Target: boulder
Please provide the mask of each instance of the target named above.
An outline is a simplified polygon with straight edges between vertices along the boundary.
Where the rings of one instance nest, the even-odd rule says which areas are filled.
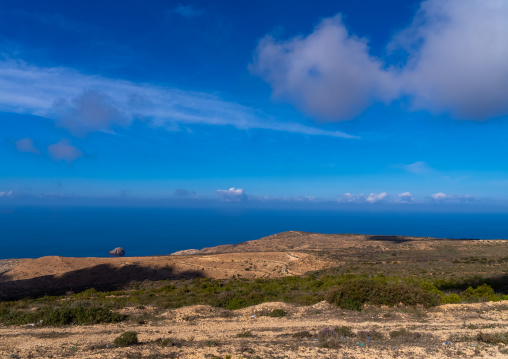
[[[116,247],[116,248],[110,251],[109,250],[109,255],[117,257],[124,256],[125,252],[125,250],[121,247]]]

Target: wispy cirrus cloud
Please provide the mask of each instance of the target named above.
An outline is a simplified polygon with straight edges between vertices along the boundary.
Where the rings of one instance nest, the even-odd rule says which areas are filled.
[[[32,66],[20,61],[0,61],[0,111],[35,115],[54,119],[58,125],[64,127],[75,135],[85,135],[94,131],[106,131],[119,126],[127,126],[136,119],[143,121],[152,126],[173,130],[181,124],[202,124],[216,126],[233,126],[240,130],[261,129],[288,132],[309,135],[317,135],[347,138],[356,137],[339,131],[330,131],[297,123],[281,122],[262,114],[251,108],[223,100],[210,94],[136,83],[80,73],[71,69],[59,67],[47,68]]]
[[[449,195],[442,192],[438,192],[438,193],[431,194],[431,199],[435,202],[439,203],[444,202],[456,202],[454,203],[474,202],[479,200],[479,198],[474,196],[468,195]]]
[[[79,33],[86,33],[95,30],[92,26],[67,17],[61,14],[55,13],[48,13],[29,11],[19,8],[15,9],[9,10],[0,10],[0,14],[18,19],[21,21],[36,21],[48,26],[60,28],[66,31],[71,31]]]
[[[200,16],[204,13],[204,9],[198,8],[192,5],[186,5],[180,4],[168,12],[172,13],[177,14],[185,18],[192,18]]]
[[[416,174],[422,175],[431,173],[432,171],[431,167],[429,167],[427,163],[423,161],[418,161],[413,163],[405,165],[402,167],[407,171]]]
[[[12,197],[13,195],[13,191],[11,190],[7,191],[1,191],[0,193],[0,197]]]
[[[194,198],[196,197],[196,193],[195,191],[191,191],[184,189],[183,189],[179,188],[181,189],[176,189],[173,194],[174,196],[184,198]]]

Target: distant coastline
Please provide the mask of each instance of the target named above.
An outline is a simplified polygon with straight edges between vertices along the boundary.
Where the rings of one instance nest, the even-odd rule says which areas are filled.
[[[124,208],[89,208],[21,208],[11,212],[0,214],[0,228],[2,240],[0,244],[0,259],[13,258],[35,258],[48,255],[56,255],[72,257],[107,257],[109,250],[120,246],[124,248],[127,256],[167,255],[182,250],[197,249],[225,244],[233,244],[256,239],[276,233],[292,230],[325,233],[348,233],[453,238],[508,239],[507,215],[483,213],[426,213],[350,212],[314,210],[260,210],[228,211],[213,209]]]

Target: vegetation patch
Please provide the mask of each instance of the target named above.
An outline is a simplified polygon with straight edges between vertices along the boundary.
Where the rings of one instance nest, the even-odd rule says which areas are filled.
[[[101,292],[92,288],[79,293],[62,296],[49,296],[33,299],[25,299],[13,301],[0,301],[0,323],[10,325],[58,326],[65,325],[85,325],[103,323],[114,323],[125,320],[129,317],[117,312],[124,308],[137,308],[129,318],[133,322],[143,323],[154,319],[154,314],[160,310],[198,304],[205,304],[229,310],[222,315],[233,315],[229,311],[263,303],[279,301],[301,305],[313,305],[325,299],[343,309],[360,311],[366,305],[380,305],[395,306],[402,304],[409,308],[430,307],[444,303],[495,301],[508,299],[507,295],[495,292],[494,288],[503,288],[501,284],[492,279],[484,280],[478,277],[467,279],[437,279],[432,282],[416,277],[392,277],[345,274],[337,275],[321,275],[314,273],[307,276],[298,276],[270,279],[233,279],[215,280],[207,278],[139,283],[133,286],[139,289],[132,290]],[[259,314],[274,317],[282,317],[288,314],[282,309],[276,309],[270,312]],[[138,312],[149,307],[157,309],[154,311]],[[192,321],[196,317],[188,316],[184,320]]]
[[[242,338],[248,337],[252,337],[254,336],[250,330],[245,330],[241,332],[236,335],[237,337]]]
[[[399,304],[403,304],[409,306],[422,305],[426,307],[431,307],[440,304],[440,297],[435,293],[427,291],[421,287],[404,284],[394,283],[383,283],[367,278],[361,278],[345,282],[340,284],[327,293],[326,300],[331,303],[336,305],[343,309],[355,310],[360,311],[364,304],[381,305],[394,306]]]
[[[114,344],[118,347],[126,347],[136,345],[139,343],[138,337],[136,332],[129,331],[123,333],[114,340]]]
[[[163,347],[181,347],[185,344],[185,340],[181,339],[171,338],[156,338],[152,343],[158,346]]]
[[[274,309],[274,310],[267,312],[262,312],[258,315],[262,316],[275,317],[273,318],[281,317],[285,317],[287,314],[287,312],[282,309]]]
[[[481,332],[477,334],[477,340],[481,342],[492,344],[508,344],[508,332],[507,332],[485,333]]]
[[[40,307],[32,311],[24,311],[11,308],[0,308],[0,320],[5,324],[20,325],[27,324],[31,324],[39,326],[56,326],[76,324],[79,325],[87,324],[110,323],[115,323],[124,320],[126,316],[115,312],[105,307],[88,303],[74,303],[70,302],[62,306],[46,306]]]
[[[293,338],[302,339],[307,338],[311,338],[314,336],[308,331],[299,331],[301,332],[297,332],[292,335]]]

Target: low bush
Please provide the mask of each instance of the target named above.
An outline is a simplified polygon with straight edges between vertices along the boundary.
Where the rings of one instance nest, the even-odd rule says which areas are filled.
[[[241,332],[236,335],[236,336],[240,338],[249,337],[253,337],[253,335],[251,331],[245,330]]]
[[[293,338],[303,339],[306,338],[312,338],[312,334],[308,331],[299,331],[301,332],[297,332],[292,335]]]
[[[119,336],[114,340],[114,344],[119,347],[126,347],[135,345],[139,343],[138,339],[137,334],[136,332],[128,331],[129,332],[125,332]]]
[[[380,340],[384,339],[384,335],[378,331],[374,329],[375,330],[365,331],[360,331],[355,334],[356,338],[363,340],[368,340],[366,341],[375,340]]]
[[[275,309],[268,313],[267,312],[267,316],[272,317],[285,317],[287,314],[287,312],[282,309]]]
[[[508,344],[508,332],[487,333],[479,332],[477,336],[477,340],[481,342],[492,344]]]
[[[153,341],[153,343],[161,347],[181,347],[185,344],[185,340],[181,339],[171,338],[158,338]]]
[[[452,304],[461,302],[462,298],[458,294],[452,293],[453,294],[443,295],[441,298],[441,303],[444,304]]]
[[[353,334],[351,327],[347,326],[338,326],[334,328],[335,332],[340,336],[345,337],[351,337]]]
[[[467,301],[472,302],[495,300],[499,300],[496,295],[492,287],[485,283],[474,289],[470,286],[462,293],[462,297]]]
[[[329,327],[325,327],[319,331],[317,337],[319,344],[320,347],[325,348],[340,348],[341,346],[341,340],[338,334],[336,333],[335,328]]]
[[[74,305],[71,304],[57,307],[51,306],[40,307],[31,312],[27,312],[11,309],[6,309],[0,310],[0,319],[6,324],[20,325],[33,323],[39,326],[57,326],[75,324],[81,325],[86,324],[86,325],[104,323],[115,323],[126,319],[126,316],[112,311],[104,307],[86,303]]]
[[[364,304],[383,305],[394,306],[400,304],[411,306],[420,305],[427,307],[437,306],[440,302],[440,297],[435,293],[427,291],[419,286],[411,286],[406,284],[392,283],[384,283],[366,278],[358,278],[340,284],[326,294],[326,301],[345,309],[361,311]]]
[[[389,333],[391,340],[392,340],[401,344],[409,343],[414,344],[418,343],[423,344],[430,341],[434,340],[433,336],[429,334],[417,332],[412,332],[405,328],[400,329],[396,330]]]

